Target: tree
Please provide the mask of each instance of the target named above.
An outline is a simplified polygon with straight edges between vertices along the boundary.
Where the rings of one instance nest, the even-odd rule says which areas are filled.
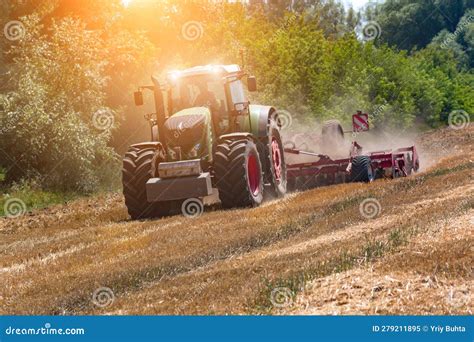
[[[421,49],[428,45],[435,36],[443,29],[453,32],[464,13],[469,9],[474,7],[474,0],[387,0],[378,6],[378,14],[373,19],[378,22],[382,30],[382,34],[380,38],[380,43],[387,43],[400,49],[410,50],[414,48]]]
[[[7,169],[7,179],[18,180],[24,177],[40,177],[41,182],[47,186],[84,191],[92,191],[109,176],[104,170],[109,170],[115,159],[113,150],[107,144],[115,119],[115,111],[105,106],[105,95],[104,88],[106,84],[104,54],[98,33],[85,30],[83,24],[78,20],[65,19],[52,25],[47,36],[43,32],[37,16],[21,18],[26,29],[24,38],[19,41],[18,45],[13,46],[10,53],[13,59],[11,70],[15,77],[14,89],[3,96],[5,104],[0,112],[0,125],[2,129],[0,136],[0,144],[3,153],[0,159],[0,165]]]

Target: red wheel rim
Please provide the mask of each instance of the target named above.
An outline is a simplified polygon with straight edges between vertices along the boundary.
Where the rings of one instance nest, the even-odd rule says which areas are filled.
[[[280,147],[276,138],[274,137],[273,136],[271,144],[272,156],[272,160],[275,178],[279,183],[281,179],[282,168],[281,161],[281,154]]]
[[[250,190],[254,196],[258,195],[258,194],[260,190],[260,168],[259,168],[257,159],[255,155],[250,155],[248,159],[247,169],[248,177],[248,183]]]

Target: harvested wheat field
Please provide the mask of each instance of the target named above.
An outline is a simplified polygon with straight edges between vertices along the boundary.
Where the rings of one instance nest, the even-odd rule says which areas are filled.
[[[422,163],[431,167],[411,177],[392,180],[379,180],[369,184],[344,184],[291,194],[284,199],[267,202],[259,208],[238,210],[207,210],[201,217],[193,219],[177,216],[151,221],[129,221],[120,194],[78,200],[13,219],[0,219],[0,313],[61,315],[92,314],[402,314],[472,314],[474,241],[473,229],[474,219],[474,130],[473,126],[459,130],[446,129],[423,134],[418,141]],[[372,199],[378,214],[369,220],[362,215],[359,206],[366,199]]]

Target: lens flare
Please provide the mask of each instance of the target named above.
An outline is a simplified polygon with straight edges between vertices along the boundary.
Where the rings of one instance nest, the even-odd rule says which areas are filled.
[[[128,7],[132,2],[134,0],[121,0],[121,2],[124,7]]]

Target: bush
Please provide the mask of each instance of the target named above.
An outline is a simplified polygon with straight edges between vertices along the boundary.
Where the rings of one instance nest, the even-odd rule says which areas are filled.
[[[0,136],[0,146],[4,152],[0,157],[0,164],[7,169],[7,181],[16,181],[26,177],[39,176],[45,186],[85,192],[91,192],[113,175],[110,173],[117,169],[117,159],[112,148],[107,146],[115,121],[115,111],[104,106],[106,95],[104,89],[107,80],[104,74],[105,65],[99,36],[87,30],[81,22],[71,19],[65,19],[52,25],[47,35],[41,33],[42,28],[37,17],[22,18],[26,31],[26,36],[9,52],[14,61],[12,71],[16,76],[12,91],[2,97],[3,107],[0,113],[0,125],[2,129]]]

